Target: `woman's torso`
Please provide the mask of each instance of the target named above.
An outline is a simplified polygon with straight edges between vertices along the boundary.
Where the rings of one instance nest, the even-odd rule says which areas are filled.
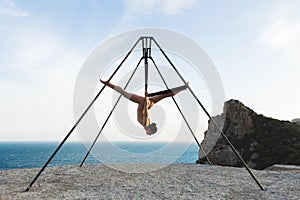
[[[145,111],[144,107],[144,103],[139,104],[137,110],[137,118],[139,123],[144,126],[148,126],[150,123],[149,115],[148,110],[151,109],[154,104],[154,103],[151,99],[147,99],[147,108]],[[147,118],[145,125],[144,123],[144,116],[148,117]],[[148,113],[145,113],[146,112]]]

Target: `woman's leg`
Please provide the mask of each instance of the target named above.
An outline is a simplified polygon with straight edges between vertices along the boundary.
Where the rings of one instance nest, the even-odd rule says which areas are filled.
[[[111,83],[107,81],[100,80],[102,83],[113,89],[118,92],[126,98],[134,102],[139,104],[144,102],[144,97],[130,93],[126,92],[125,90],[118,86],[114,85]]]
[[[185,85],[181,86],[170,89],[163,91],[155,93],[158,94],[154,96],[150,98],[148,99],[150,99],[155,103],[156,103],[161,100],[168,97],[171,97],[177,94],[182,91],[187,89],[189,83],[188,83]]]

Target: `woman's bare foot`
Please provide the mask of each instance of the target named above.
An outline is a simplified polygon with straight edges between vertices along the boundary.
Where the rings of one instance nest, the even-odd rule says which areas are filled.
[[[190,83],[191,82],[186,82],[185,86],[185,90],[186,89],[189,87]]]
[[[100,79],[100,83],[101,82],[106,85],[107,85],[108,81],[103,81],[105,80]]]

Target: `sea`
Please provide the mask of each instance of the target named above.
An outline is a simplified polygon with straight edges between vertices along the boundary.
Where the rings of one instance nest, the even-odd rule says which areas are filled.
[[[197,144],[193,143],[178,143],[156,142],[116,142],[112,143],[96,143],[90,152],[84,164],[109,163],[195,163],[198,158],[198,154],[199,148]],[[60,142],[0,142],[0,170],[5,170],[21,168],[38,168],[43,166],[53,153],[58,146]],[[74,164],[79,165],[87,153],[90,146],[90,144],[84,144],[80,142],[66,142],[61,148],[47,166],[58,166]]]

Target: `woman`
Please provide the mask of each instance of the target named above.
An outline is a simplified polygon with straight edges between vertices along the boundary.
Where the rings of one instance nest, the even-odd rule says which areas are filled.
[[[113,84],[107,81],[100,80],[102,83],[118,92],[126,98],[138,104],[137,113],[137,119],[139,123],[143,126],[146,132],[146,134],[151,135],[156,133],[157,131],[156,123],[152,123],[150,124],[149,114],[148,110],[152,108],[154,104],[167,97],[171,97],[179,93],[179,92],[188,88],[188,83],[185,85],[171,89],[166,90],[155,93],[157,95],[154,95],[148,98],[148,94],[146,92],[145,97],[134,94],[129,93],[124,90],[120,87]]]

